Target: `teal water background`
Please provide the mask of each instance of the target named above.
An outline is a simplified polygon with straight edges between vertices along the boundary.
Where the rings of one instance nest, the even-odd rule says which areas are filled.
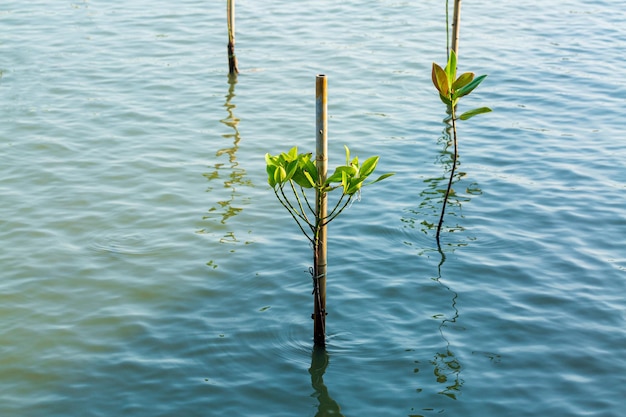
[[[220,2],[87,0],[70,2],[3,0],[0,15],[0,415],[27,417],[106,416],[356,416],[623,416],[626,399],[626,144],[624,135],[626,7],[618,1],[463,1],[459,68],[490,76],[460,107],[491,106],[495,112],[459,124],[460,164],[439,252],[434,232],[450,162],[443,108],[430,81],[431,63],[446,61],[444,1],[237,1],[237,52],[241,73],[234,84],[227,78],[225,5]],[[329,229],[328,352],[312,351],[311,249],[267,185],[263,155],[290,149],[314,150],[314,81],[317,73],[328,75],[330,166],[342,163],[344,143],[358,156],[381,155],[380,172],[394,171],[397,175],[369,188]]]

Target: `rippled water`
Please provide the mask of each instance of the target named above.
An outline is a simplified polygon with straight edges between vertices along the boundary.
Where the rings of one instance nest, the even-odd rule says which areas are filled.
[[[237,2],[237,52],[241,73],[235,82],[227,78],[225,6],[192,1],[4,1],[0,8],[0,242],[0,416],[292,416],[296,415],[511,416],[622,416],[626,395],[626,146],[623,140],[623,105],[626,93],[622,51],[626,45],[626,11],[616,2],[463,2],[459,68],[490,76],[461,106],[489,105],[495,112],[459,124],[460,165],[439,251],[433,233],[450,164],[444,110],[430,82],[430,63],[445,61],[445,18],[443,1]],[[371,188],[329,229],[328,351],[312,351],[310,248],[266,184],[263,154],[286,150],[297,143],[301,150],[314,148],[314,78],[317,73],[328,74],[331,166],[341,163],[344,143],[358,156],[381,155],[380,169],[397,175]]]

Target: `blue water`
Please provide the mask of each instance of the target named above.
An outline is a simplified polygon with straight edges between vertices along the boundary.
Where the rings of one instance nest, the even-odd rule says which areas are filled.
[[[0,7],[0,348],[0,416],[365,416],[621,416],[626,402],[626,148],[623,125],[626,82],[622,53],[626,46],[626,8],[616,2],[463,2],[459,69],[489,76],[459,107],[490,106],[494,112],[459,123],[459,163],[439,249],[434,231],[451,163],[445,110],[430,81],[431,63],[446,61],[444,1],[237,2],[237,53],[241,73],[234,82],[227,77],[225,5],[191,1],[4,1]],[[342,164],[344,143],[358,156],[380,155],[379,172],[395,171],[395,176],[364,189],[361,197],[329,227],[328,350],[314,352],[312,340],[311,249],[266,182],[264,154],[285,151],[297,144],[302,151],[314,150],[314,86],[317,73],[328,75],[330,166]]]

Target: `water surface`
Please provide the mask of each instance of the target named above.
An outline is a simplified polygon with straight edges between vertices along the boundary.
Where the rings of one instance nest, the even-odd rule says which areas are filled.
[[[468,2],[463,5],[459,68],[490,76],[461,106],[491,106],[495,112],[459,124],[460,163],[439,249],[433,236],[450,162],[444,110],[429,79],[431,62],[445,63],[445,15],[442,1],[237,2],[237,52],[241,73],[236,81],[227,77],[225,7],[184,0],[173,5],[164,1],[4,1],[0,8],[0,199],[0,416],[72,416],[351,415],[452,416],[621,416],[625,397],[626,159],[622,119],[626,87],[621,52],[626,46],[626,12],[614,2]],[[314,150],[314,79],[319,72],[329,75],[330,165],[342,164],[344,143],[358,156],[381,155],[380,172],[394,171],[397,175],[370,188],[329,228],[328,351],[312,350],[311,249],[267,185],[263,155],[299,146],[302,151]]]

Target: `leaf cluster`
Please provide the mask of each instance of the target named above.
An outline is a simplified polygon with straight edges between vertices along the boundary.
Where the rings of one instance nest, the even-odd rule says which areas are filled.
[[[455,52],[451,49],[446,67],[442,68],[437,64],[433,62],[432,69],[432,80],[434,85],[438,91],[441,101],[453,109],[455,108],[460,98],[470,94],[488,75],[483,75],[476,77],[474,73],[470,72],[465,72],[457,77],[457,57]],[[463,113],[459,118],[462,120],[466,120],[476,115],[492,111],[487,107],[481,107]]]
[[[352,196],[360,190],[362,186],[373,184],[394,174],[390,173],[382,175],[375,180],[367,183],[365,181],[375,170],[379,160],[379,156],[373,156],[367,159],[361,164],[356,156],[351,160],[349,147],[344,146],[346,154],[346,164],[336,168],[334,173],[321,182],[318,173],[316,165],[311,161],[312,153],[298,153],[297,147],[293,147],[289,152],[273,156],[268,153],[265,157],[269,185],[273,188],[282,187],[291,181],[303,189],[314,188],[318,191],[326,193],[341,188],[344,195]]]
[[[387,173],[371,181],[366,182],[376,169],[379,160],[379,156],[373,156],[360,163],[358,156],[351,159],[349,147],[345,146],[346,160],[345,165],[338,166],[331,175],[326,178],[321,178],[315,163],[311,160],[312,153],[298,153],[297,147],[273,156],[268,153],[265,156],[268,181],[282,205],[288,210],[305,235],[313,242],[320,227],[327,224],[339,215],[363,186],[373,184],[391,176],[394,173]],[[315,204],[312,204],[306,194],[307,190],[314,190],[317,199],[335,190],[340,190],[341,194],[334,207],[325,218],[318,218],[315,211]],[[313,238],[305,231],[307,227],[313,232]],[[289,188],[291,192],[285,192],[285,187]]]

